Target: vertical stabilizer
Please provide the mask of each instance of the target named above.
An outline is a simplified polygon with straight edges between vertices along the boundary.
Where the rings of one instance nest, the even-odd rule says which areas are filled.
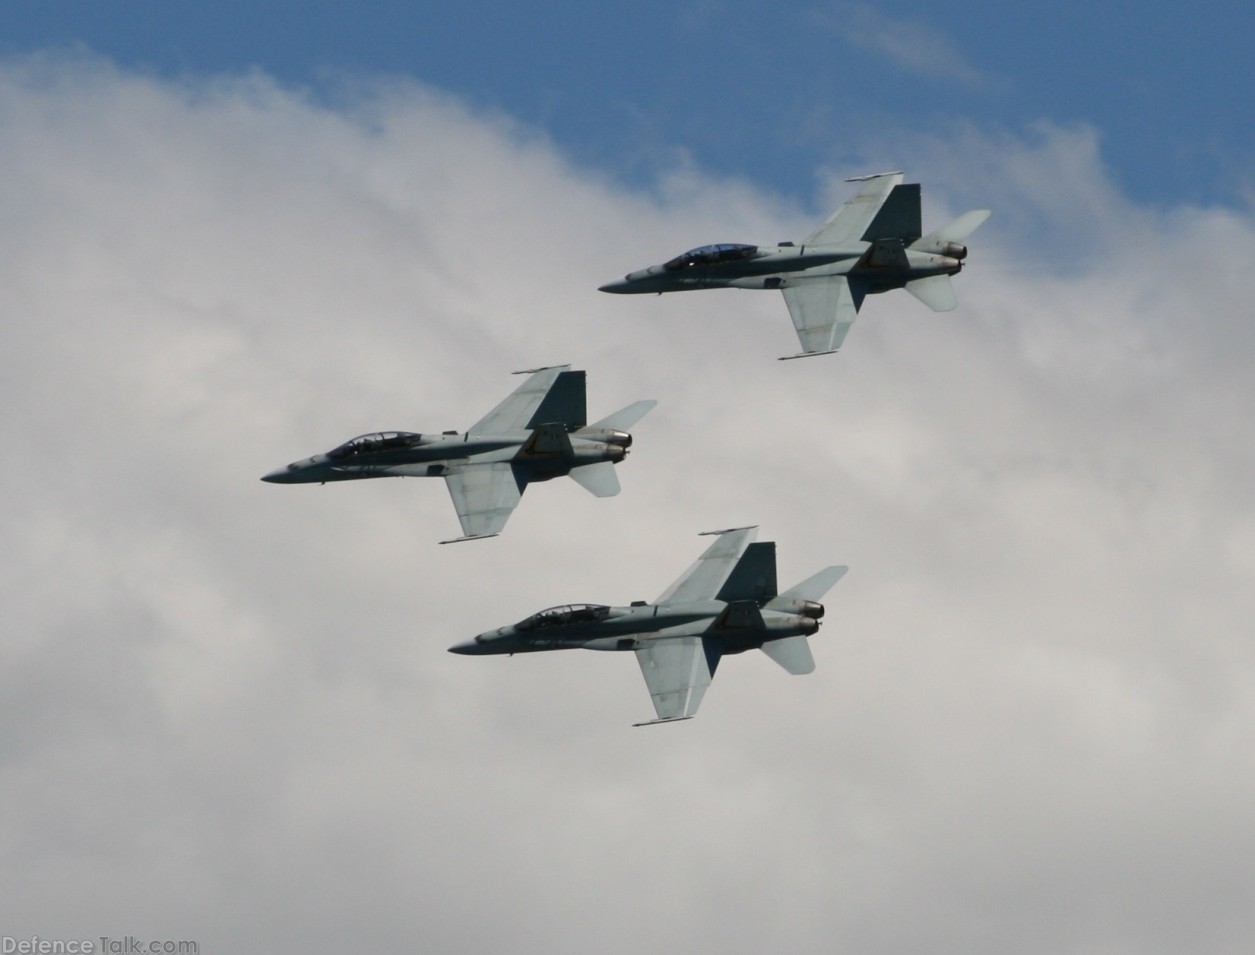
[[[620,491],[620,484],[612,463],[608,461],[603,461],[574,468],[568,472],[569,476],[588,491],[598,497],[608,497],[617,495]]]
[[[819,601],[849,571],[846,565],[834,565],[820,571],[781,594],[777,599],[784,606],[790,601],[801,600]],[[771,601],[763,609],[776,609],[772,606],[777,601]]]
[[[803,675],[813,672],[816,667],[806,636],[797,635],[764,643],[760,649],[790,674]]]
[[[931,252],[942,252],[947,244],[963,244],[973,232],[989,218],[991,210],[973,210],[962,215],[945,226],[911,243],[910,248],[918,251]]]
[[[590,430],[604,429],[621,430],[627,431],[656,406],[657,402],[653,400],[640,400],[588,426]]]
[[[942,274],[913,280],[906,283],[905,289],[934,311],[940,312],[951,311],[957,307],[957,300],[950,277]]]

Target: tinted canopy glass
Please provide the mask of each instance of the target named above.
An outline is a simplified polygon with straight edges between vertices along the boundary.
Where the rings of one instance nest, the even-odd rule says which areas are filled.
[[[516,625],[517,630],[525,630],[542,629],[605,619],[609,614],[610,609],[607,605],[573,604],[553,607],[540,611]]]
[[[415,433],[393,431],[372,433],[359,436],[328,452],[327,457],[336,460],[410,447],[419,443],[421,439],[421,434]]]
[[[673,271],[697,266],[718,264],[751,258],[757,252],[757,246],[744,244],[715,244],[695,248],[665,263],[665,268]]]

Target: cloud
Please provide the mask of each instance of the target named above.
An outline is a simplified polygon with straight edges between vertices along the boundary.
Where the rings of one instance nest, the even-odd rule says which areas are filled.
[[[876,7],[859,4],[844,4],[839,15],[824,18],[833,29],[837,30],[852,44],[881,55],[903,70],[935,81],[952,82],[972,89],[991,86],[995,79],[972,65],[945,35],[918,22],[889,17]]]
[[[935,316],[903,294],[874,297],[839,357],[778,364],[795,345],[779,298],[733,292],[639,300],[598,295],[597,284],[705,240],[802,237],[816,217],[688,167],[642,195],[569,163],[541,135],[412,83],[362,85],[328,108],[259,75],[170,84],[85,58],[10,61],[0,70],[2,383],[5,631],[0,885],[15,936],[200,938],[205,950],[457,949],[762,951],[999,952],[1238,952],[1253,928],[1241,887],[1252,847],[1252,577],[1255,573],[1247,278],[1234,254],[1255,232],[1249,209],[1135,207],[1112,188],[1090,131],[1043,128],[1016,135],[969,130],[896,144],[925,185],[927,225],[987,201],[996,213],[974,238],[955,313]],[[747,521],[778,542],[783,584],[835,560],[853,569],[831,594],[812,677],[790,679],[757,653],[726,661],[697,721],[631,731],[650,707],[634,663],[623,655],[580,653],[469,660],[444,653],[450,643],[555,602],[653,598],[703,547],[696,531]],[[457,523],[441,486],[421,481],[288,489],[257,481],[266,470],[366,430],[464,428],[514,385],[508,371],[559,360],[588,368],[594,415],[652,396],[616,500],[596,500],[568,481],[534,487],[499,540],[439,548]]]

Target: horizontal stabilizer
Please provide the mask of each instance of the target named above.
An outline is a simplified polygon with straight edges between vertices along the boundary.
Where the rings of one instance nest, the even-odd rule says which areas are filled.
[[[848,566],[843,565],[829,566],[782,593],[776,599],[782,602],[789,602],[799,600],[819,601],[848,572]],[[773,601],[766,604],[766,609],[772,609]]]
[[[620,491],[620,484],[612,462],[604,461],[574,468],[569,472],[569,476],[588,491],[599,497],[608,497],[617,495]]]
[[[634,403],[589,426],[592,429],[628,430],[656,406],[657,402],[653,400],[643,400]]]
[[[957,307],[957,299],[949,276],[942,274],[913,280],[905,284],[906,290],[934,311],[940,312],[951,311]]]
[[[764,643],[761,650],[790,674],[799,675],[809,674],[814,671],[815,665],[809,645],[805,636],[798,635]]]

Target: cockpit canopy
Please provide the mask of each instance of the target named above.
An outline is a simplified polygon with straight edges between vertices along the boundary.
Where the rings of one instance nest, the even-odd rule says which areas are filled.
[[[610,607],[605,605],[583,604],[572,604],[552,607],[541,611],[527,618],[516,625],[517,630],[525,631],[558,627],[576,623],[590,622],[604,619],[609,616]]]
[[[356,437],[327,453],[328,458],[334,460],[342,460],[362,455],[411,447],[420,443],[422,435],[417,433],[391,431],[366,434]]]
[[[665,263],[664,268],[669,271],[676,271],[694,267],[714,265],[751,258],[757,251],[757,246],[753,245],[728,243],[708,245],[693,249]]]

